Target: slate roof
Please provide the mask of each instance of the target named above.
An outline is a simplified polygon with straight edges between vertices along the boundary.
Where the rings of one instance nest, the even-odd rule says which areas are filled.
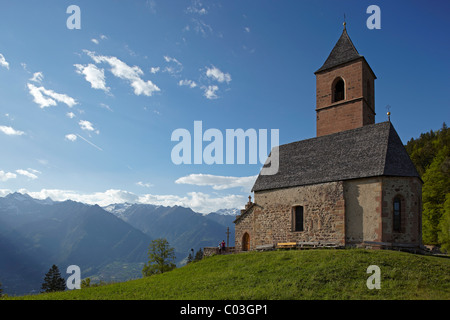
[[[403,144],[391,122],[383,122],[346,131],[291,143],[279,146],[279,172],[274,175],[259,175],[255,182],[252,191],[259,191],[345,180],[370,177],[385,176],[420,177],[407,153]]]
[[[317,73],[334,67],[363,57],[358,52],[347,33],[346,28],[344,28],[340,38],[331,52],[329,56],[321,68],[314,73]]]

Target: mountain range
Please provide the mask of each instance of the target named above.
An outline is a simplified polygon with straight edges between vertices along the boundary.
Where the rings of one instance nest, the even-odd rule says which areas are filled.
[[[177,265],[182,265],[186,260],[188,254],[207,246],[215,246],[223,240],[227,241],[227,226],[230,230],[229,245],[234,247],[234,220],[238,209],[227,209],[205,215],[180,206],[168,207],[145,204],[133,204],[127,203],[115,204],[104,207],[71,201],[56,202],[48,198],[44,200],[33,199],[28,194],[12,193],[0,199],[0,281],[4,293],[15,295],[39,292],[45,274],[54,263],[58,266],[63,277],[67,277],[66,270],[69,265],[79,265],[82,278],[90,277],[92,281],[118,282],[141,277],[141,271],[144,263],[148,261],[147,253],[150,242],[157,238],[166,238],[175,251]]]

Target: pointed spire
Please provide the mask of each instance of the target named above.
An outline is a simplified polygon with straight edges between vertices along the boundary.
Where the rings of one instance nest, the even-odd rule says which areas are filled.
[[[316,71],[316,73],[336,66],[341,64],[355,60],[362,57],[356,49],[347,33],[345,19],[343,22],[344,27],[341,36],[335,46],[332,50],[329,56],[323,65],[320,69]]]

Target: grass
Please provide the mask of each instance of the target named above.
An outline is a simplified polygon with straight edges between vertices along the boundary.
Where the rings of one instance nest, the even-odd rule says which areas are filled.
[[[233,255],[213,256],[163,274],[137,280],[78,290],[47,294],[19,297],[14,299],[61,300],[71,299],[80,300],[228,300],[322,300],[399,299],[450,300],[450,259],[443,257],[427,256],[384,250],[344,249],[346,250],[324,250],[252,252]],[[368,290],[366,283],[369,276],[366,272],[368,265],[378,265],[381,271],[381,289]]]

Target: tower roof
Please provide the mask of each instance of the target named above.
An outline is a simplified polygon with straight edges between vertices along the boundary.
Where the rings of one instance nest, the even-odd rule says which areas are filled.
[[[344,29],[339,39],[325,62],[321,68],[314,73],[317,73],[334,67],[363,57],[359,54],[348,35],[346,28],[344,23]]]

